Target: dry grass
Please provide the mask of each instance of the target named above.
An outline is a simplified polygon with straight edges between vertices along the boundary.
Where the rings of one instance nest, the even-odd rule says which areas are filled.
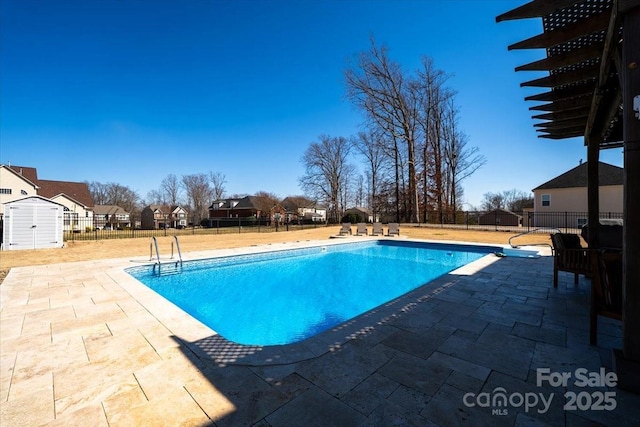
[[[68,242],[64,248],[58,249],[7,251],[0,252],[0,281],[10,268],[16,267],[109,258],[138,257],[148,254],[150,241],[146,238],[123,239]],[[180,237],[180,244],[183,253],[194,251],[240,247],[260,244],[312,240],[322,240],[338,233],[340,226],[331,226],[297,231],[209,235],[188,235]],[[407,237],[431,240],[445,240],[497,244],[507,244],[509,238],[517,233],[434,228],[403,226],[400,233]],[[530,243],[550,243],[549,235],[545,234],[533,234],[518,238],[515,242],[520,245]],[[172,237],[157,237],[161,254],[169,254]]]

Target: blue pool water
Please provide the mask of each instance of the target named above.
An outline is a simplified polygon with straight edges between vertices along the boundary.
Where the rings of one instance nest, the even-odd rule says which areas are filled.
[[[333,245],[185,262],[179,274],[157,274],[157,270],[150,266],[130,268],[127,272],[229,340],[240,344],[261,345],[287,344],[303,340],[396,298],[440,276],[496,250],[496,247],[484,247],[432,244],[381,240],[380,241]]]

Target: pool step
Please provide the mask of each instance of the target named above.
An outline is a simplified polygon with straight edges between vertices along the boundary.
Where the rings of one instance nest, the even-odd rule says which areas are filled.
[[[169,263],[158,263],[154,264],[153,271],[156,275],[160,276],[169,275],[179,274],[182,270],[182,265],[178,262],[171,262]]]

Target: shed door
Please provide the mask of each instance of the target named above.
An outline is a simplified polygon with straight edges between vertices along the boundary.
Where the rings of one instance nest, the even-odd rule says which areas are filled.
[[[33,224],[38,226],[33,228],[34,232],[34,248],[47,248],[56,247],[58,243],[59,213],[59,208],[45,205],[37,206],[34,212]]]
[[[28,204],[10,206],[9,223],[5,225],[9,231],[8,244],[11,249],[25,249],[34,248],[35,243],[34,238],[34,222],[35,206]]]

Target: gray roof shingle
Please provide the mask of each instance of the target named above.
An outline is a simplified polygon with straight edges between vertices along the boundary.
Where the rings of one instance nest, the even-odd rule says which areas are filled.
[[[545,189],[570,188],[581,187],[587,187],[587,161],[570,170],[548,181],[533,189],[533,191]],[[599,161],[599,186],[623,185],[623,169],[619,167],[605,163]]]

